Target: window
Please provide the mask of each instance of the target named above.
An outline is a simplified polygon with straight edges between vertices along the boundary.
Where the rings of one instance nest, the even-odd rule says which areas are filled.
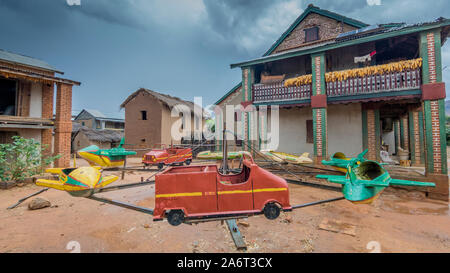
[[[305,32],[305,42],[309,42],[319,40],[319,28],[317,27],[313,27],[304,30]]]
[[[306,143],[314,143],[313,126],[313,120],[306,120]]]
[[[18,136],[18,133],[16,132],[4,131],[0,131],[0,144],[9,144],[13,142],[12,137],[14,136]]]
[[[85,126],[85,122],[83,122],[85,121],[81,122],[82,126]]]
[[[143,120],[147,120],[147,111],[141,111],[141,119]]]

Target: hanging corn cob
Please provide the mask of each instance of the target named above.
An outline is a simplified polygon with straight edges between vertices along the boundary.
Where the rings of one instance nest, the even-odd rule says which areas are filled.
[[[363,77],[370,75],[380,75],[389,73],[394,72],[401,72],[407,70],[413,70],[422,67],[422,57],[417,59],[409,60],[390,63],[389,64],[379,65],[353,69],[330,72],[325,74],[325,81],[328,82],[342,81],[348,79],[348,78]],[[312,74],[303,75],[302,76],[285,80],[284,85],[285,87],[305,85],[306,84],[310,84],[312,80]]]
[[[310,74],[306,75],[304,75],[294,78],[292,78],[285,80],[284,85],[286,87],[295,86],[299,86],[304,85],[311,84],[312,80],[312,75]]]

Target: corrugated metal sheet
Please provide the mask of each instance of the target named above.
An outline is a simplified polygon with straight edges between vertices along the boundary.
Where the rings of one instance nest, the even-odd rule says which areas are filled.
[[[47,63],[41,60],[26,56],[10,52],[0,49],[0,60],[3,60],[7,62],[20,64],[33,67],[40,68],[60,73],[62,73]]]

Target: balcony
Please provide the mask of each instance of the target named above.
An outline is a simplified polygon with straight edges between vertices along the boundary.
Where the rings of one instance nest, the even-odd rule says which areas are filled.
[[[400,91],[414,89],[419,89],[421,84],[421,72],[419,68],[400,72],[395,72],[379,75],[371,75],[360,77],[353,77],[340,81],[328,82],[326,85],[326,92],[328,97],[344,96],[386,92]]]
[[[356,96],[352,98],[345,99],[357,99],[363,95],[371,94],[376,96],[385,92],[391,92],[388,96],[392,96],[392,92],[421,89],[421,71],[422,59],[415,59],[374,66],[359,68],[348,70],[329,72],[325,74],[325,89],[328,98],[336,98],[348,96]],[[276,102],[284,102],[304,100],[310,98],[312,90],[311,79],[311,74],[289,79],[282,82],[269,84],[265,84],[257,83],[252,86],[253,98],[253,103]]]
[[[312,86],[311,84],[307,84],[298,86],[285,87],[283,82],[278,83],[270,84],[254,84],[252,88],[253,94],[253,103],[259,103],[277,101],[293,101],[298,100],[309,99],[311,94]]]

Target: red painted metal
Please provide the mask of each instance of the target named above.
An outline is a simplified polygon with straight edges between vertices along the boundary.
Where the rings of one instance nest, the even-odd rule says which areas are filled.
[[[216,165],[187,166],[179,167],[173,167],[155,176],[155,199],[154,220],[160,220],[165,217],[165,211],[177,209],[182,210],[187,218],[199,218],[228,215],[250,215],[262,212],[265,205],[270,202],[277,202],[283,210],[291,210],[292,208],[289,202],[289,192],[287,182],[283,179],[258,166],[252,160],[244,159],[242,173],[226,175],[220,174]]]
[[[192,148],[172,147],[168,148],[163,144],[159,144],[155,146],[160,146],[160,148],[154,148],[143,156],[142,163],[149,165],[157,165],[161,163],[165,164],[178,163],[183,163],[188,160],[192,160]]]

